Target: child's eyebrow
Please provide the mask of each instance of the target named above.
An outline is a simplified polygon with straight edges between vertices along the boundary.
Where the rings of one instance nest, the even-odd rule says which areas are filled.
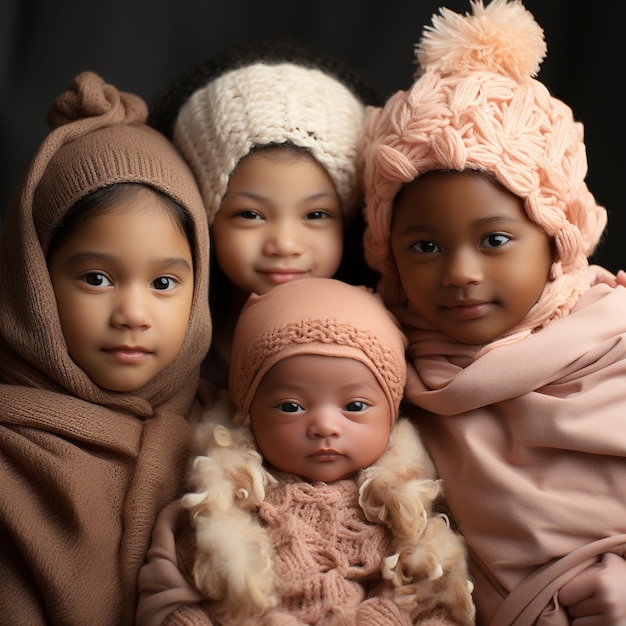
[[[116,257],[105,253],[95,252],[80,252],[73,255],[67,259],[67,264],[103,263],[115,261]],[[192,268],[188,261],[182,257],[163,257],[154,259],[154,264],[157,265],[191,270]]]
[[[524,221],[515,216],[505,215],[495,215],[493,216],[489,216],[476,220],[476,225],[488,225],[496,223],[501,224],[506,224],[508,223],[513,224],[520,223]]]
[[[518,218],[519,217],[504,215],[495,215],[481,218],[475,221],[474,224],[481,226],[489,226],[495,224],[501,225],[504,224],[518,224],[524,221]],[[402,230],[403,233],[417,233],[425,231],[430,232],[437,229],[433,225],[416,223],[410,224]]]
[[[267,196],[252,190],[239,190],[228,193],[223,197],[228,197],[232,198],[240,196],[261,200],[265,199]],[[310,194],[312,195],[299,199],[304,202],[318,199],[328,197],[334,198],[336,194],[331,191],[319,191],[321,192]]]

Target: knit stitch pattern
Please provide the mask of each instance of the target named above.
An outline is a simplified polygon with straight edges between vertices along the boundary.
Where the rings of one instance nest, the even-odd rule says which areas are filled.
[[[246,399],[235,403],[241,406],[248,406],[252,384],[264,361],[292,346],[303,346],[314,343],[329,346],[336,345],[349,347],[362,352],[371,361],[375,375],[383,380],[392,397],[393,406],[398,406],[402,397],[403,389],[404,371],[398,362],[397,355],[387,346],[382,344],[374,333],[334,319],[308,319],[269,329],[254,343],[248,349],[248,358],[242,361],[240,375],[231,382],[235,399]]]
[[[270,64],[256,63],[226,73],[195,92],[180,110],[174,129],[173,140],[191,166],[199,182],[210,223],[214,219],[227,188],[230,177],[240,160],[255,147],[276,144],[290,144],[307,149],[332,179],[347,217],[351,217],[355,202],[360,193],[356,168],[356,152],[366,107],[339,81],[317,69],[299,66],[293,63]]]
[[[554,240],[555,255],[546,289],[525,320],[498,344],[518,339],[567,314],[589,284],[585,276],[588,260],[607,222],[606,210],[596,203],[585,182],[587,167],[582,124],[574,120],[572,109],[555,97],[534,77],[546,51],[543,32],[521,3],[493,0],[484,8],[482,0],[471,2],[473,14],[460,15],[444,8],[426,29],[417,48],[420,76],[409,90],[396,92],[383,108],[370,110],[360,150],[363,161],[368,229],[365,234],[366,261],[383,275],[378,289],[388,305],[404,305],[405,300],[389,244],[394,199],[403,185],[432,170],[475,170],[487,173],[523,201],[527,216]]]
[[[259,505],[259,516],[267,526],[275,551],[274,567],[279,577],[282,601],[288,611],[306,623],[313,624],[332,614],[339,616],[353,614],[364,598],[363,586],[370,580],[379,580],[383,556],[390,552],[389,534],[381,526],[368,523],[362,514],[357,517],[354,510],[359,510],[357,485],[351,480],[340,481],[331,485],[290,482],[284,476],[280,487],[268,490],[265,501]]]

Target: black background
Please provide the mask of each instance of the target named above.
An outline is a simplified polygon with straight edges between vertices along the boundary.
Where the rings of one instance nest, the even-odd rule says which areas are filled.
[[[286,38],[298,40],[322,54],[338,57],[361,73],[384,97],[411,85],[414,66],[414,48],[423,28],[442,4],[458,12],[470,10],[469,0],[319,0],[315,2],[245,0],[100,0],[1,0],[0,5],[0,188],[3,213],[16,183],[48,130],[44,117],[51,102],[79,72],[91,69],[122,90],[136,92],[151,104],[178,72],[201,62],[240,41]],[[614,271],[626,267],[623,251],[626,225],[623,203],[623,187],[626,176],[626,110],[625,83],[626,3],[621,0],[526,0],[525,4],[545,31],[548,53],[539,75],[554,95],[566,101],[585,126],[589,166],[588,185],[598,201],[609,210],[609,228],[593,259]]]

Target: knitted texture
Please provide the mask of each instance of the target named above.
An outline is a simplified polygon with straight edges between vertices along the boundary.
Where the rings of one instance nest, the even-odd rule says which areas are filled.
[[[50,109],[47,119],[54,130],[47,138],[31,168],[33,199],[33,215],[42,246],[46,251],[51,231],[70,207],[89,193],[111,184],[128,182],[144,184],[163,192],[184,207],[202,206],[197,186],[192,173],[176,149],[163,135],[146,125],[147,109],[145,102],[134,94],[121,92],[91,72],[85,72],[75,78],[70,89],[59,96]]]
[[[541,227],[554,241],[555,256],[546,290],[524,321],[511,332],[511,341],[567,314],[587,285],[584,275],[588,258],[599,240],[607,220],[605,208],[597,205],[585,182],[587,167],[582,124],[574,120],[572,111],[565,103],[551,96],[546,87],[534,77],[546,52],[543,31],[519,1],[494,0],[484,8],[482,0],[471,1],[472,14],[460,15],[443,8],[426,29],[416,50],[420,76],[409,90],[396,92],[383,108],[371,109],[359,154],[363,160],[367,229],[365,236],[366,261],[382,274],[379,289],[387,304],[402,305],[405,301],[389,245],[394,200],[403,185],[432,170],[479,170],[494,176],[504,187],[523,200],[529,220]]]
[[[365,364],[372,372],[380,384],[387,398],[392,419],[396,418],[403,392],[406,373],[406,365],[404,353],[405,338],[378,296],[361,287],[352,286],[333,279],[319,278],[307,278],[277,286],[265,295],[252,294],[242,311],[234,334],[231,360],[230,391],[235,408],[241,417],[247,414],[255,392],[266,372],[279,361],[297,354],[309,354],[353,358]]]
[[[3,623],[20,624],[67,623],[117,626],[134,623],[139,569],[143,564],[157,513],[171,500],[177,497],[185,475],[191,426],[200,410],[195,400],[200,366],[211,339],[208,293],[209,242],[205,212],[191,172],[172,148],[151,129],[141,126],[147,107],[138,97],[122,93],[91,72],[79,75],[52,109],[56,125],[40,147],[14,195],[0,237],[0,481],[4,495],[0,502],[0,526],[2,530],[0,603]],[[151,381],[132,393],[111,392],[97,386],[69,356],[45,257],[53,225],[65,215],[74,201],[97,186],[138,179],[161,188],[171,184],[171,196],[182,200],[194,227],[194,296],[186,337],[177,358]],[[102,144],[90,141],[93,136],[102,138]],[[159,177],[171,171],[170,179]]]
[[[181,108],[174,127],[173,140],[190,164],[199,182],[210,223],[218,211],[230,177],[239,162],[253,147],[288,143],[307,149],[328,173],[350,218],[360,192],[356,168],[356,152],[366,107],[349,89],[334,77],[318,69],[285,62],[277,64],[256,63],[227,72],[197,90]]]
[[[358,488],[353,480],[343,480],[330,485],[283,481],[279,487],[268,490],[265,501],[259,505],[259,516],[268,529],[275,551],[274,568],[279,577],[282,603],[286,611],[304,623],[315,624],[323,620],[338,624],[360,624],[357,611],[367,611],[367,604],[362,606],[368,581],[379,581],[383,556],[390,553],[390,536],[383,527],[366,521],[358,505]],[[375,623],[395,625],[412,623],[405,612],[403,620],[399,620],[400,611],[392,602],[377,598],[375,602],[389,605],[387,612],[388,618]],[[382,617],[386,611],[372,611]]]

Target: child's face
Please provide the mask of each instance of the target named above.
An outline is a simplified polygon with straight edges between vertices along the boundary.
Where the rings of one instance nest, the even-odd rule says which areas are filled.
[[[156,193],[140,187],[131,198],[117,202],[79,227],[50,258],[49,268],[63,331],[71,357],[97,385],[112,391],[133,391],[146,384],[174,361],[182,345],[187,329],[191,309],[194,287],[193,261],[189,241]]]
[[[280,361],[266,373],[256,392],[250,408],[251,425],[258,446],[265,459],[277,469],[293,473],[307,480],[330,482],[349,477],[376,461],[382,454],[388,443],[392,423],[387,398],[372,372],[362,363],[354,359],[319,355],[296,355]]]
[[[540,296],[546,284],[552,260],[550,242],[546,233],[527,218],[521,199],[479,174],[467,172],[461,174],[433,173],[417,179],[404,187],[396,199],[391,230],[391,247],[405,294],[412,307],[432,325],[457,341],[469,344],[480,344],[494,340],[523,320]]]
[[[230,179],[228,188],[211,229],[215,256],[223,272],[234,285],[245,293],[266,293],[279,284],[305,277],[332,277],[338,269],[341,260],[343,244],[343,220],[340,201],[331,179],[321,166],[308,156],[287,151],[270,151],[253,153],[242,159]]]

